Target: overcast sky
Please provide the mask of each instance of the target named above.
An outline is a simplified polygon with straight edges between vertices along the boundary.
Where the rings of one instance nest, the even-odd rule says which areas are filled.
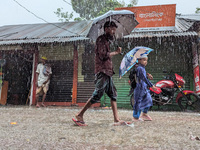
[[[8,25],[25,24],[46,23],[42,20],[43,19],[52,23],[59,22],[57,17],[54,13],[57,9],[58,8],[63,7],[64,11],[72,12],[73,11],[71,5],[68,4],[62,0],[0,0],[0,7],[1,5],[0,14],[0,26]],[[194,14],[196,10],[196,7],[200,7],[200,3],[199,0],[138,0],[138,6],[158,5],[165,4],[177,4],[176,7],[176,11],[177,13],[186,14]],[[17,4],[15,1],[19,2],[19,3],[25,7],[30,11],[36,15],[41,18],[43,18],[39,19]],[[125,3],[129,3],[130,0],[124,0]],[[71,3],[71,0],[65,0],[70,3]],[[78,14],[74,13],[75,16],[78,17]]]

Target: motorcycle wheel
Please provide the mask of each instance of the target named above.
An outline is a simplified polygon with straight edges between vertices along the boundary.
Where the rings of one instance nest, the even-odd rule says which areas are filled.
[[[178,104],[182,111],[188,111],[186,110],[193,111],[200,111],[200,98],[197,94],[193,93],[189,93],[191,94],[187,94],[186,97],[187,97],[189,101],[187,102],[186,98],[185,97],[181,97],[178,101]]]

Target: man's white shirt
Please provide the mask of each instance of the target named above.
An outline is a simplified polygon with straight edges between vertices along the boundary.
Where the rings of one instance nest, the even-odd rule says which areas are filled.
[[[36,73],[40,74],[38,76],[38,87],[41,87],[46,80],[47,82],[47,80],[49,76],[47,75],[46,77],[43,72],[45,65],[44,66],[41,62],[40,64],[38,64],[36,72]],[[49,75],[50,74],[52,74],[52,71],[50,67]],[[45,84],[47,85],[51,82],[49,81]]]

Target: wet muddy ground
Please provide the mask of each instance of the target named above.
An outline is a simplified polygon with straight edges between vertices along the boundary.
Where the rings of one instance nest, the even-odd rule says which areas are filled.
[[[60,150],[64,149],[69,150],[141,150],[160,150],[164,149],[185,150],[200,150],[200,141],[194,138],[196,137],[200,137],[200,113],[194,113],[150,111],[149,113],[154,121],[135,122],[133,126],[113,126],[113,118],[111,109],[92,108],[87,111],[85,115],[85,122],[89,125],[85,127],[79,127],[74,125],[71,118],[81,109],[76,107],[55,107],[38,108],[26,106],[0,106],[0,149],[39,150],[48,149],[53,150],[55,149]],[[119,115],[122,120],[131,121],[132,117],[132,110],[127,110],[119,109]]]

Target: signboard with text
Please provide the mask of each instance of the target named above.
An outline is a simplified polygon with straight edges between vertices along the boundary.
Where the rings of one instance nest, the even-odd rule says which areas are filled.
[[[193,65],[194,79],[195,86],[195,90],[197,94],[200,94],[200,86],[199,71],[199,63],[198,59],[197,46],[195,43],[192,43],[192,47],[193,61],[192,59]]]
[[[117,8],[114,10],[129,10],[133,12],[134,12],[136,19],[139,23],[140,24],[135,27],[134,31],[157,31],[170,30],[174,30],[175,28],[175,24],[176,8],[176,4],[172,4],[168,5],[161,5],[147,6],[129,7]]]
[[[195,86],[195,90],[197,94],[200,94],[200,86],[199,73],[199,66],[196,66],[194,69],[194,76]]]

